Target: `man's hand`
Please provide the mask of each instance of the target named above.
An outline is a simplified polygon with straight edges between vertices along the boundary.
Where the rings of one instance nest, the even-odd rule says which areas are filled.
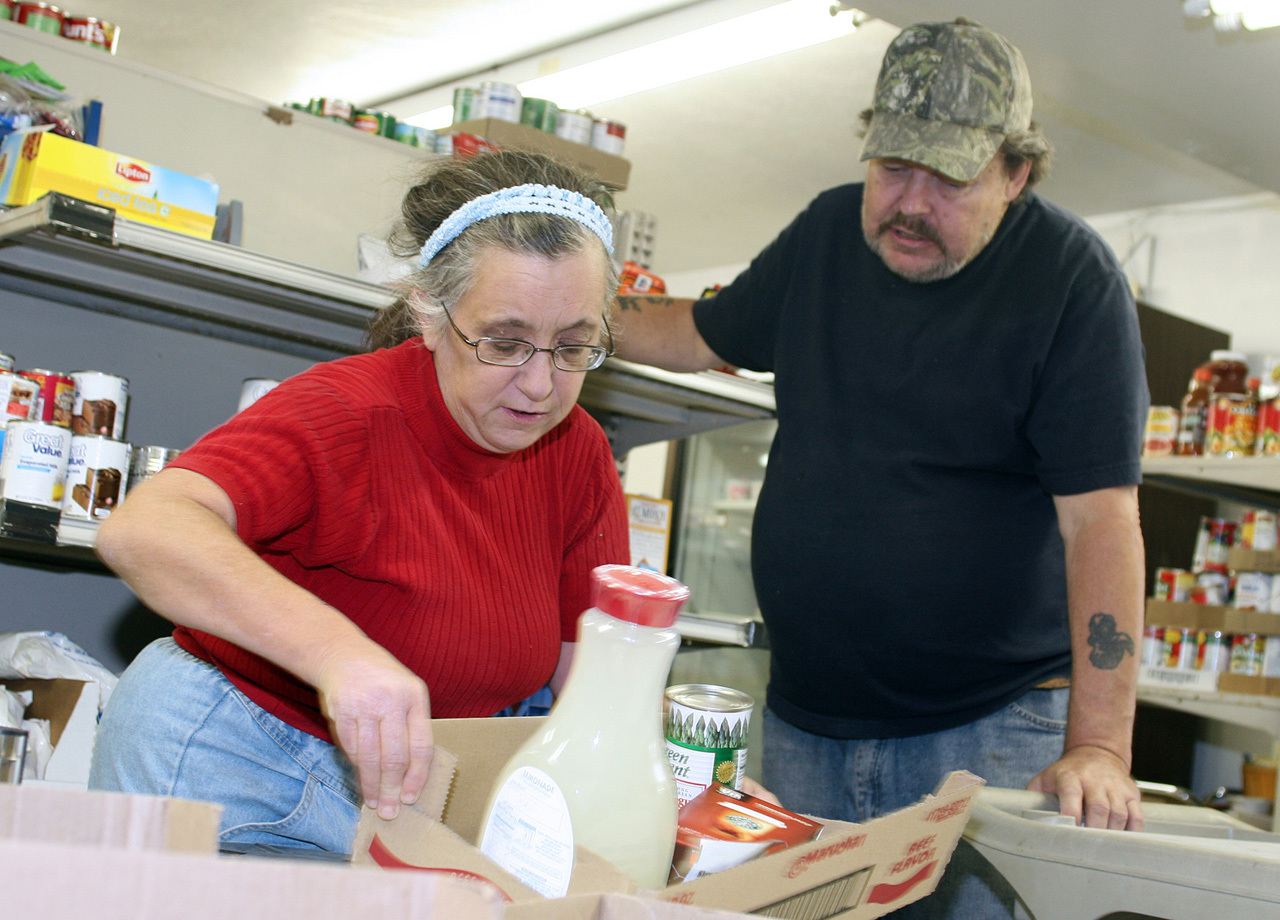
[[[1124,761],[1117,755],[1100,747],[1081,745],[1065,753],[1063,757],[1037,775],[1028,785],[1029,790],[1053,794],[1058,797],[1060,813],[1073,817],[1078,825],[1097,828],[1140,831],[1144,825],[1139,792]]]
[[[376,809],[381,818],[394,819],[401,804],[415,803],[426,782],[433,752],[429,695],[426,685],[386,650],[371,642],[359,654],[337,653],[325,662],[316,685],[322,708],[330,723],[335,740],[357,769],[360,789],[366,805]]]

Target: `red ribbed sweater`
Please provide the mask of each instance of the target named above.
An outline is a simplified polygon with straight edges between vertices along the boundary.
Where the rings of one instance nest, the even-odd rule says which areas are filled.
[[[577,618],[589,605],[589,571],[598,564],[628,561],[627,523],[618,474],[602,429],[579,407],[538,443],[522,451],[499,455],[478,446],[461,431],[442,401],[431,354],[417,338],[394,348],[320,364],[287,381],[190,447],[172,465],[208,476],[233,499],[239,536],[278,571],[338,609],[425,680],[435,717],[485,717],[528,696],[547,682],[558,659],[561,641],[575,641]],[[214,664],[258,705],[299,729],[332,741],[313,689],[262,658],[206,633],[180,627],[173,634],[181,647]]]

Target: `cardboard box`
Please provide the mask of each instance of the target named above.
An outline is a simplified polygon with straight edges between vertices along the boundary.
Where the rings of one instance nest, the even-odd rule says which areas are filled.
[[[1199,604],[1191,602],[1177,602],[1148,599],[1146,606],[1146,623],[1150,625],[1192,629],[1219,630],[1232,634],[1255,633],[1262,635],[1280,635],[1280,614],[1238,609],[1228,606]]]
[[[48,720],[54,749],[45,768],[43,781],[83,788],[87,785],[97,726],[100,692],[97,682],[64,678],[45,679],[23,678],[0,678],[0,684],[15,692],[31,690],[34,698],[25,713],[26,718]]]
[[[490,118],[455,123],[441,132],[448,134],[468,133],[484,139],[500,147],[550,155],[569,161],[589,171],[611,189],[622,190],[627,187],[631,166],[627,159],[592,147],[567,140],[556,135],[527,125]]]
[[[357,871],[346,865],[306,860],[101,849],[62,844],[0,841],[0,866],[4,866],[4,916],[65,920],[224,920],[243,917],[276,920],[502,920],[502,902],[490,889],[427,873]]]
[[[0,839],[61,844],[132,851],[170,851],[215,854],[218,848],[218,830],[222,807],[211,803],[167,797],[22,785],[0,785]]]
[[[218,185],[44,131],[10,133],[0,144],[0,203],[25,206],[53,190],[115,210],[121,217],[207,239],[211,238],[216,220]]]
[[[984,781],[969,773],[950,773],[936,793],[911,806],[862,824],[827,821],[820,838],[752,861],[741,866],[658,891],[637,891],[633,883],[603,859],[579,847],[569,896],[622,892],[655,901],[712,909],[816,920],[837,916],[862,920],[879,917],[933,891],[962,833],[976,793]],[[433,725],[438,756],[443,748],[445,759],[433,765],[432,787],[415,808],[404,808],[394,821],[383,821],[366,808],[357,833],[352,860],[358,865],[455,871],[490,882],[517,905],[550,903],[490,861],[475,847],[490,789],[512,752],[542,723],[542,718],[437,720]],[[449,762],[457,760],[450,790],[447,777]]]

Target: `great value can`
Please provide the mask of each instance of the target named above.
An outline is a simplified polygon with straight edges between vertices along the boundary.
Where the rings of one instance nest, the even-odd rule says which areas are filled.
[[[57,533],[57,543],[93,546],[98,525],[111,514],[123,499],[127,490],[131,447],[128,443],[99,435],[72,435],[64,493]]]
[[[676,783],[678,804],[682,806],[716,782],[740,790],[746,763],[748,730],[754,701],[748,694],[731,688],[708,684],[682,684],[666,688],[665,727],[667,752]]]
[[[81,435],[96,434],[119,440],[124,436],[128,398],[128,379],[119,376],[96,371],[76,371],[69,374],[75,385],[71,426],[73,434]]]
[[[70,428],[74,405],[75,383],[70,377],[43,369],[20,370],[18,374],[36,382],[38,386],[36,406],[32,419]]]
[[[7,371],[0,371],[0,427],[11,420],[31,420],[35,414],[39,392],[39,383],[33,380]]]
[[[522,106],[522,96],[516,85],[494,81],[487,81],[481,83],[476,95],[474,118],[489,118],[516,123],[520,123]]]

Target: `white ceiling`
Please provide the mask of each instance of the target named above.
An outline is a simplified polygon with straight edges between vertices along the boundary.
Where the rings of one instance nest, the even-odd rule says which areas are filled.
[[[1036,116],[1058,149],[1054,173],[1041,188],[1046,196],[1085,216],[1257,192],[1280,192],[1280,31],[1221,37],[1206,22],[1184,22],[1181,0],[967,0],[961,5],[923,0],[863,0],[858,6],[874,18],[848,38],[593,107],[596,113],[627,124],[626,156],[633,162],[630,187],[618,197],[620,207],[653,213],[659,223],[653,269],[660,274],[745,262],[821,188],[861,178],[855,117],[868,103],[881,55],[900,25],[965,15],[1004,33],[1024,52],[1034,81]],[[257,0],[252,4],[181,0],[92,0],[90,13],[122,27],[118,56],[274,102],[333,95],[409,116],[420,109],[396,105],[395,99],[668,10],[726,0],[616,0],[593,4],[564,0]]]

